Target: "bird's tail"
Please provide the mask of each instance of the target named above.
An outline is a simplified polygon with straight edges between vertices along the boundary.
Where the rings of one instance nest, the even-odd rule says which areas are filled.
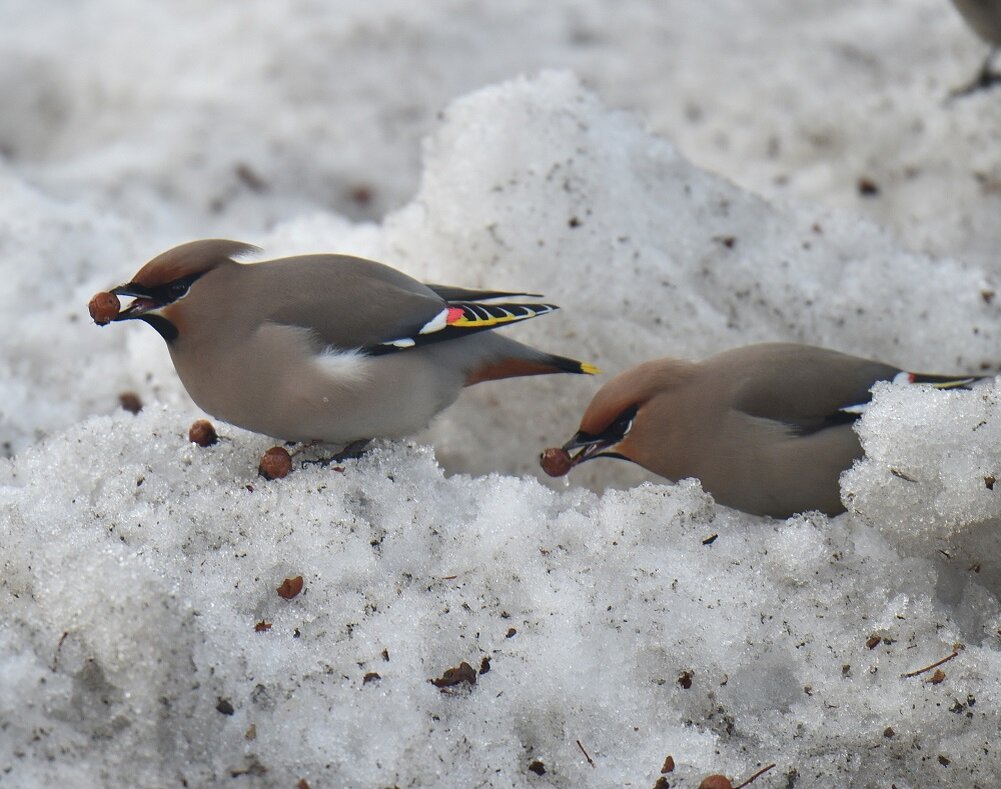
[[[563,373],[593,375],[601,372],[595,365],[570,358],[541,351],[506,337],[493,333],[483,333],[469,338],[463,342],[462,356],[466,373],[465,385],[469,386],[480,382],[516,377]],[[441,345],[453,346],[453,342]]]
[[[601,370],[592,364],[557,355],[540,353],[533,358],[506,357],[487,361],[471,370],[466,380],[466,387],[486,381],[508,378],[560,373],[568,373],[592,375],[601,373]]]
[[[964,389],[969,388],[971,383],[972,384],[985,379],[979,376],[949,376],[915,373],[902,373],[897,377],[906,376],[904,383],[929,385],[935,388],[942,389]]]
[[[602,370],[593,364],[558,355],[546,354],[546,358],[550,365],[555,368],[552,372],[564,372],[568,373],[592,375],[601,374]]]

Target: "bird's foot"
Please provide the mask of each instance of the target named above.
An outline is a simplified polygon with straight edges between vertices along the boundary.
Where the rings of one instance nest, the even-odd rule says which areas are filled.
[[[947,101],[967,96],[988,89],[1001,82],[1001,71],[995,70],[991,65],[997,50],[991,50],[980,69],[971,81],[950,91],[947,97]]]
[[[303,465],[320,465],[324,467],[349,460],[360,458],[367,449],[373,439],[360,439],[351,442],[344,447],[341,451],[329,457],[307,460],[303,461]],[[317,442],[311,442],[302,448],[314,446]]]
[[[367,449],[373,439],[359,439],[351,442],[338,453],[330,458],[330,462],[341,462],[347,460],[360,458]]]

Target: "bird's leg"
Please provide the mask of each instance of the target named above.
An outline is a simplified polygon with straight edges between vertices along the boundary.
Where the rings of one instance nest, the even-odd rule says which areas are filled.
[[[356,459],[362,456],[373,439],[360,439],[351,442],[344,447],[341,451],[329,457],[312,460],[303,461],[304,465],[310,465],[317,464],[322,466],[326,466],[332,463],[339,463],[347,460]],[[303,446],[304,449],[315,445],[321,442],[315,441]]]
[[[362,456],[373,439],[359,439],[351,442],[338,453],[330,458],[330,462],[340,462],[351,459],[356,459]]]
[[[311,440],[313,441],[300,443],[297,447],[291,450],[289,454],[293,457],[321,443],[319,440]],[[295,446],[296,442],[286,442],[286,446]]]
[[[1001,81],[1001,72],[992,69],[992,62],[1000,47],[991,47],[980,69],[970,82],[954,89],[948,95],[949,100],[966,96],[989,88]]]

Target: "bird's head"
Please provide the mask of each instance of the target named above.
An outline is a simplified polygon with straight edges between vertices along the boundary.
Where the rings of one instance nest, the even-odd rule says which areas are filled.
[[[562,446],[568,452],[579,451],[571,457],[571,465],[575,466],[588,460],[598,457],[606,457],[630,459],[621,445],[627,441],[640,409],[641,404],[630,399],[625,399],[602,397],[602,389],[595,397],[584,413],[579,429],[572,438]]]
[[[567,451],[579,450],[571,459],[571,467],[598,457],[606,457],[624,459],[649,467],[648,455],[656,451],[661,436],[667,426],[659,424],[663,401],[680,382],[687,378],[693,367],[692,363],[673,359],[662,359],[643,363],[618,375],[606,383],[595,395],[586,409],[577,432],[563,447]]]
[[[200,278],[221,265],[234,263],[233,258],[258,251],[256,247],[240,242],[221,239],[207,239],[186,243],[161,253],[143,266],[128,282],[109,291],[116,296],[132,297],[133,301],[112,319],[116,321],[140,319],[154,327],[167,342],[172,342],[178,335],[177,319],[181,302]]]

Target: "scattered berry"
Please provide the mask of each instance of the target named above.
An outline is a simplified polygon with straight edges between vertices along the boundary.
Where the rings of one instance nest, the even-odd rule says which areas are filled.
[[[259,474],[269,480],[284,478],[292,471],[292,460],[290,455],[286,449],[278,445],[267,450],[262,457],[260,462],[259,469]]]
[[[190,442],[194,443],[202,447],[207,447],[215,444],[218,440],[218,436],[214,427],[210,421],[202,419],[195,421],[190,427],[188,436]]]

